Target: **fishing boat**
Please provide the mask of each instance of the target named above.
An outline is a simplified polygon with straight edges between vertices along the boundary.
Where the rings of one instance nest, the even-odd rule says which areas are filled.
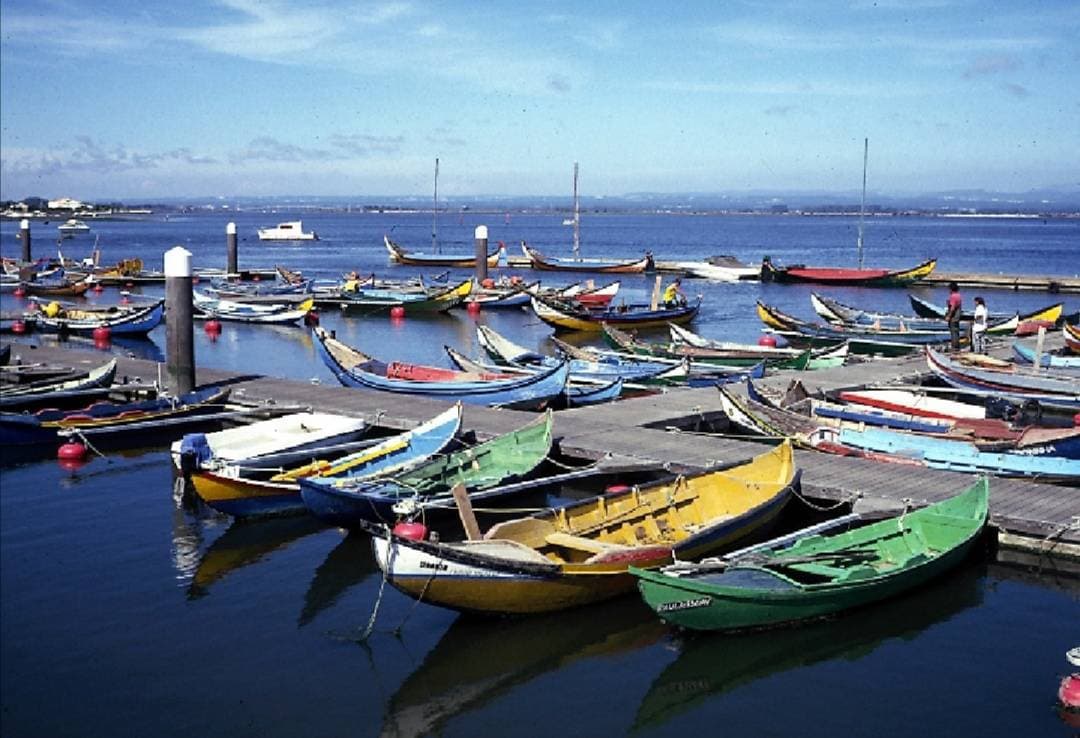
[[[580,250],[580,212],[578,192],[579,165],[575,161],[573,171],[573,219],[571,223],[573,227],[573,257],[548,257],[538,250],[529,246],[525,241],[521,242],[522,250],[534,269],[546,271],[609,273],[641,273],[655,269],[651,253],[646,251],[644,256],[639,259],[623,260],[582,258]]]
[[[418,511],[434,506],[453,504],[451,490],[458,484],[465,485],[471,495],[521,479],[538,467],[551,452],[553,415],[548,411],[523,427],[480,444],[444,454],[406,472],[389,477],[370,480],[328,477],[300,478],[301,496],[309,511],[326,523],[344,527],[357,527],[365,523],[393,522],[400,514],[394,510],[406,505]]]
[[[844,427],[839,432],[839,442],[844,445],[876,453],[911,459],[931,468],[970,473],[986,473],[998,476],[1023,477],[1074,482],[1080,479],[1080,429],[1031,428],[1025,431],[1018,440],[1010,442],[1004,450],[985,450],[978,444],[967,440],[915,433],[907,433],[884,428],[865,428]]]
[[[158,300],[144,305],[121,305],[82,307],[72,305],[62,306],[52,303],[40,306],[35,318],[35,326],[43,330],[54,331],[59,333],[89,335],[102,328],[108,329],[111,336],[129,336],[146,335],[160,324],[164,315],[164,300]]]
[[[69,393],[82,392],[89,389],[109,387],[115,378],[117,371],[117,360],[113,359],[88,371],[65,371],[56,376],[15,384],[4,384],[0,390],[0,408],[7,410],[26,407],[43,402],[53,402]]]
[[[932,303],[913,294],[909,293],[908,297],[916,315],[922,318],[944,320],[947,310],[946,306]],[[1064,303],[1059,302],[1040,309],[1019,315],[1018,322],[1041,321],[1055,322],[1062,318]],[[992,323],[1007,320],[1015,315],[1014,313],[990,312],[987,319]],[[974,314],[970,311],[961,311],[961,321],[971,321]]]
[[[783,444],[745,463],[589,499],[564,507],[497,524],[480,538],[454,543],[432,542],[404,537],[387,530],[373,533],[374,555],[388,582],[415,599],[456,610],[491,615],[544,613],[590,604],[632,591],[634,582],[629,566],[653,568],[672,561],[672,557],[689,558],[730,547],[751,535],[767,532],[800,484],[790,444]]]
[[[296,412],[242,426],[206,433],[188,433],[170,446],[173,465],[184,472],[215,468],[228,464],[241,463],[245,466],[269,468],[310,460],[313,450],[330,445],[359,440],[369,427],[364,419],[335,414],[314,412]]]
[[[341,291],[337,297],[341,309],[347,312],[368,314],[385,313],[399,307],[407,315],[435,314],[445,312],[463,303],[472,294],[474,284],[471,277],[453,286],[437,289],[420,291],[393,289],[360,289],[353,291]]]
[[[1066,408],[1080,408],[1080,378],[1043,370],[1037,373],[1020,371],[1014,366],[991,368],[982,363],[973,365],[960,358],[954,358],[927,347],[926,352],[927,363],[932,372],[948,384],[968,392],[981,395],[1001,396],[1015,401],[1035,400],[1041,403]]]
[[[436,266],[460,268],[474,268],[476,264],[476,254],[458,254],[424,253],[409,251],[384,235],[384,243],[392,261],[406,265],[432,267]],[[505,249],[505,244],[499,241],[495,246],[491,247],[486,257],[487,268],[494,268],[498,266],[500,258]]]
[[[591,280],[586,283],[579,283],[555,292],[554,298],[558,300],[562,299],[577,303],[587,308],[594,309],[602,309],[611,303],[621,287],[621,282],[617,280],[598,287],[591,285]]]
[[[1080,327],[1067,324],[1063,326],[1063,338],[1066,346],[1073,354],[1080,354]]]
[[[532,308],[538,317],[559,331],[576,331],[597,332],[601,330],[604,322],[619,327],[645,328],[665,326],[669,323],[684,323],[692,321],[700,310],[700,298],[692,304],[674,307],[658,307],[654,309],[648,305],[624,305],[603,310],[590,310],[563,302],[556,302],[534,295],[531,301]]]
[[[949,332],[926,331],[876,330],[872,328],[829,325],[808,322],[758,301],[756,307],[758,315],[769,331],[781,336],[791,344],[819,347],[834,346],[847,342],[852,353],[867,355],[899,356],[914,352],[924,345],[950,342]]]
[[[314,298],[310,297],[295,305],[289,302],[260,303],[240,302],[231,300],[217,299],[196,290],[192,292],[197,317],[222,321],[262,324],[283,324],[296,323],[304,318],[314,306]]]
[[[93,279],[88,277],[77,280],[73,280],[66,275],[63,269],[59,269],[49,277],[35,279],[31,281],[23,281],[19,284],[28,295],[47,296],[76,297],[84,295],[95,283]]]
[[[988,518],[989,482],[984,476],[962,493],[917,510],[829,536],[828,529],[812,528],[721,558],[711,558],[698,563],[677,563],[658,572],[632,568],[644,601],[667,623],[694,630],[737,630],[767,627],[825,617],[902,594],[960,565],[979,539]]]
[[[929,418],[979,420],[988,418],[985,405],[979,405],[947,399],[915,390],[895,389],[869,389],[844,390],[839,392],[839,398],[847,403]]]
[[[377,476],[401,473],[420,465],[447,447],[460,429],[462,411],[460,403],[411,430],[377,441],[364,441],[365,447],[354,451],[350,447],[357,444],[336,445],[312,449],[306,458],[315,460],[289,468],[250,468],[242,463],[230,462],[209,465],[191,472],[190,478],[197,494],[207,504],[220,512],[237,517],[301,513],[307,510],[301,497],[299,479],[305,477],[368,479]]]
[[[313,329],[317,348],[325,364],[344,386],[401,394],[456,400],[471,404],[533,408],[545,406],[549,401],[562,395],[569,375],[569,365],[565,362],[533,375],[508,377],[495,375],[480,375],[401,362],[383,363],[341,342],[319,327]]]
[[[827,346],[811,351],[805,369],[812,370],[832,368],[844,365],[850,353],[850,345],[845,342],[831,346]],[[682,326],[671,324],[669,328],[672,344],[683,344],[699,348],[724,350],[743,345],[709,339],[699,335]],[[779,351],[793,351],[792,360],[804,353],[796,349],[778,348]]]
[[[278,223],[275,227],[267,228],[257,229],[259,240],[264,241],[312,241],[319,240],[318,234],[313,231],[304,232],[301,220]]]
[[[829,323],[842,327],[895,331],[931,331],[944,332],[948,331],[948,325],[944,318],[939,319],[885,312],[867,311],[849,306],[813,292],[810,297],[812,306],[816,313]],[[993,335],[1006,335],[1014,332],[1024,318],[1017,313],[1010,316],[996,317],[988,322],[986,333]]]
[[[620,352],[644,357],[680,360],[686,358],[696,362],[716,364],[730,367],[751,366],[763,362],[778,368],[805,369],[810,357],[810,351],[746,344],[731,343],[719,346],[700,347],[696,345],[673,341],[666,344],[642,340],[615,326],[605,323],[602,326],[602,337],[611,347]]]
[[[1038,365],[1041,367],[1072,372],[1080,371],[1080,356],[1044,352],[1039,358]],[[1036,350],[1028,344],[1015,340],[1012,345],[1013,352],[1022,363],[1034,365],[1036,361]]]
[[[811,267],[800,265],[776,266],[767,255],[762,261],[761,278],[763,282],[792,283],[817,283],[839,286],[886,287],[904,287],[928,277],[936,266],[936,259],[931,259],[909,268],[892,270],[882,269],[823,267]]]
[[[513,281],[508,283],[491,284],[487,287],[482,284],[478,287],[474,285],[471,293],[465,301],[466,305],[476,304],[483,309],[523,308],[528,306],[531,294],[539,289],[540,281],[529,284],[523,284],[518,281]]]
[[[122,402],[100,401],[79,409],[63,410],[49,408],[32,413],[0,413],[0,443],[14,445],[53,443],[64,433],[96,431],[123,432],[138,425],[140,432],[145,432],[149,423],[159,431],[165,422],[188,416],[206,414],[219,410],[229,394],[228,388],[210,386],[177,397],[161,396]]]

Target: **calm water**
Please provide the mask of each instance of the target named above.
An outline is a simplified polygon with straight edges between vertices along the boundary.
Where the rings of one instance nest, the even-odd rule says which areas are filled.
[[[177,735],[266,736],[688,735],[1069,736],[1053,707],[1058,678],[1066,672],[1065,651],[1080,644],[1080,585],[1044,560],[1042,570],[1001,564],[984,551],[953,576],[897,601],[812,627],[737,637],[684,637],[661,625],[636,598],[535,620],[477,621],[414,602],[381,584],[366,540],[298,518],[240,524],[174,503],[168,455],[161,448],[95,460],[74,475],[49,462],[0,467],[0,728],[5,736]],[[649,247],[663,260],[720,254],[849,265],[854,259],[854,221],[836,218],[717,218],[604,216],[585,220],[582,248],[590,255],[627,254]],[[944,270],[1075,274],[1080,260],[1080,223],[1073,221],[956,221],[892,219],[867,224],[868,263],[900,267],[936,254]],[[239,215],[242,266],[287,265],[323,277],[349,269],[409,277],[415,269],[388,266],[379,238],[384,230],[417,249],[430,244],[430,216],[327,215],[303,217],[325,239],[314,246],[259,245],[253,228],[293,217]],[[227,327],[216,343],[196,332],[199,365],[333,381],[315,357],[307,330]],[[328,312],[322,320],[350,342],[381,357],[441,362],[445,342],[472,351],[474,319],[463,312],[432,320],[345,319]],[[224,217],[94,223],[106,262],[137,255],[159,269],[162,251],[179,243],[193,251],[196,266],[224,266]],[[751,307],[758,298],[809,318],[808,291],[794,286],[690,284],[706,294],[705,310],[694,328],[707,335],[755,341],[759,328]],[[486,218],[494,239],[527,240],[554,253],[568,251],[569,231],[553,217]],[[524,343],[539,344],[549,331],[523,312],[479,316]],[[905,309],[905,292],[848,290],[833,293],[848,303]],[[475,215],[439,225],[446,250],[470,248]],[[1048,294],[985,293],[992,309],[1032,308],[1054,301]],[[153,357],[165,344],[161,328],[150,339],[118,348]],[[0,224],[3,255],[18,255],[14,223]],[[35,254],[51,253],[49,227],[35,224]],[[93,238],[64,242],[68,255],[85,256]],[[356,639],[381,601],[374,632],[363,645]],[[630,276],[623,289],[644,298],[647,280]],[[112,289],[95,299],[116,300]]]

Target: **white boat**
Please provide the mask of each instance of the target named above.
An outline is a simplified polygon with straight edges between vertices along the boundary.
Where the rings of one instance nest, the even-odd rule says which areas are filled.
[[[760,265],[748,265],[731,256],[714,256],[703,262],[695,261],[688,261],[676,262],[676,268],[698,278],[723,282],[735,282],[743,280],[759,280],[761,272]]]
[[[260,240],[284,240],[288,241],[307,240],[319,240],[317,233],[313,231],[307,232],[303,232],[302,220],[280,223],[272,228],[258,229],[258,235]]]
[[[285,465],[309,460],[310,450],[328,445],[355,441],[366,431],[367,425],[364,419],[326,413],[302,412],[209,433],[192,433],[173,443],[170,450],[173,462],[177,468],[204,469],[242,462],[244,466],[261,467]]]
[[[70,218],[58,226],[58,230],[62,233],[71,234],[86,232],[90,231],[90,227],[82,221],[75,218]]]

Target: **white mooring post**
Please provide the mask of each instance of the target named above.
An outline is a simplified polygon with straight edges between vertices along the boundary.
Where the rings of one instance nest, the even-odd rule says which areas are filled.
[[[475,253],[476,257],[475,276],[478,283],[482,283],[488,276],[487,258],[488,244],[488,229],[486,225],[478,225],[475,229]]]
[[[164,271],[166,279],[166,356],[167,388],[178,396],[191,391],[195,388],[195,373],[191,252],[179,245],[164,253]]]

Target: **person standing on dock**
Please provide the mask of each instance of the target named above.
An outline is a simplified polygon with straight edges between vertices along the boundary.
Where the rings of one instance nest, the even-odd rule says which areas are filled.
[[[974,298],[975,307],[973,315],[972,330],[972,350],[977,353],[982,354],[986,354],[986,334],[988,323],[988,311],[984,300],[980,295]]]
[[[955,351],[960,349],[960,323],[962,311],[962,300],[957,283],[954,281],[949,283],[949,293],[945,318],[949,328],[951,343],[951,348]]]

